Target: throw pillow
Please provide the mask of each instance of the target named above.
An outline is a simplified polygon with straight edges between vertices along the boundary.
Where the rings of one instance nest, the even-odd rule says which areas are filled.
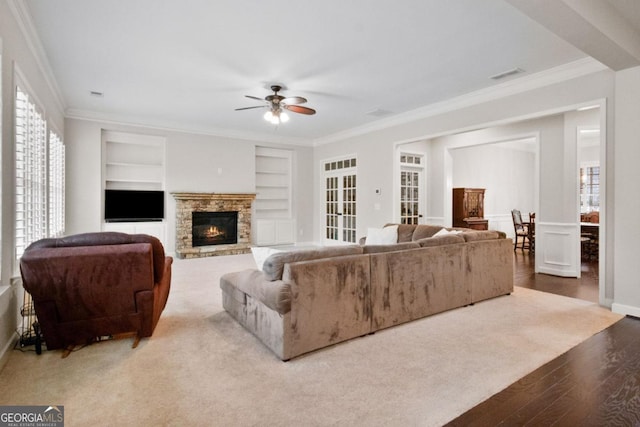
[[[252,247],[251,250],[258,270],[263,271],[263,266],[266,259],[271,255],[275,253],[282,252],[281,250],[273,248],[267,247]]]
[[[431,237],[435,237],[453,234],[459,234],[463,232],[459,230],[448,230],[445,228],[443,228],[440,230]]]
[[[365,244],[368,245],[384,245],[393,244],[397,243],[398,235],[398,226],[396,225],[380,228],[368,228],[366,241]]]

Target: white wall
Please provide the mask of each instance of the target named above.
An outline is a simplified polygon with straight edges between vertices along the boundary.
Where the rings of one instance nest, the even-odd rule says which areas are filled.
[[[451,221],[449,207],[451,203],[450,188],[454,183],[448,184],[449,176],[456,168],[454,156],[459,147],[476,147],[481,145],[520,139],[531,139],[536,140],[528,156],[533,163],[530,179],[518,178],[519,172],[515,171],[507,173],[513,169],[510,159],[505,157],[485,160],[487,164],[487,173],[501,175],[512,184],[506,193],[510,199],[503,201],[502,208],[512,206],[501,213],[510,215],[510,210],[516,208],[524,212],[536,212],[538,221],[545,218],[561,218],[561,214],[556,210],[564,203],[564,188],[558,186],[564,165],[563,144],[563,117],[560,113],[549,116],[489,127],[480,130],[461,133],[433,139],[434,160],[450,164],[449,168],[444,169],[441,176],[432,177],[432,180],[439,182],[441,196],[434,199],[431,206],[434,210],[442,212],[446,219],[446,224]],[[524,194],[518,195],[518,189],[521,185],[520,180],[526,180]],[[539,156],[540,171],[536,170]],[[555,222],[561,219],[547,219]],[[499,211],[491,214],[499,215]],[[516,195],[512,200],[512,195]]]
[[[484,215],[489,221],[489,228],[504,231],[511,238],[514,234],[511,215],[511,209],[517,209],[521,211],[526,221],[528,212],[534,212],[537,204],[534,197],[535,180],[537,176],[536,152],[526,147],[523,142],[513,142],[506,144],[486,144],[451,150],[453,171],[452,175],[453,179],[452,184],[453,188],[465,187],[485,189],[484,208]]]
[[[168,192],[255,193],[255,145],[274,146],[255,142],[207,135],[194,134],[86,120],[66,119],[67,166],[67,233],[72,234],[100,230],[102,221],[101,133],[103,129],[163,136],[167,139],[165,190]],[[293,194],[294,210],[299,236],[312,236],[312,222],[309,208],[312,204],[308,168],[312,158],[312,149],[308,147],[289,147],[294,153],[294,162],[297,166],[293,178],[294,183]],[[168,193],[166,211],[166,251],[172,253],[175,249],[175,200]]]
[[[384,223],[392,222],[393,216],[393,181],[394,145],[388,141],[373,141],[362,140],[346,144],[331,144],[318,147],[314,150],[314,163],[312,168],[314,179],[314,241],[318,242],[322,241],[322,231],[321,226],[324,209],[323,184],[322,165],[324,161],[339,157],[349,157],[353,155],[357,156],[357,227],[356,236],[362,237],[366,235],[367,227],[381,227]],[[380,210],[376,210],[376,205],[381,206]],[[376,189],[380,189],[380,194],[376,194]]]
[[[613,311],[640,317],[640,252],[637,247],[640,237],[640,227],[637,222],[638,214],[640,210],[640,197],[638,193],[638,184],[640,180],[640,169],[638,165],[640,158],[640,66],[616,73],[615,110],[616,115],[615,130],[616,139],[615,150],[615,210],[614,215],[616,226],[614,235],[615,259],[615,282]]]

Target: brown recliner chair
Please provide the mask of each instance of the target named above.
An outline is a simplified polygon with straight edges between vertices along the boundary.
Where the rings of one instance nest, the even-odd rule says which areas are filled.
[[[172,258],[165,255],[163,246],[157,238],[142,234],[132,235],[115,232],[98,232],[81,234],[60,238],[43,239],[33,243],[25,251],[20,261],[20,268],[25,290],[31,294],[39,324],[47,349],[65,348],[78,344],[85,344],[99,337],[136,332],[135,347],[141,337],[151,336],[166,304],[170,288]]]

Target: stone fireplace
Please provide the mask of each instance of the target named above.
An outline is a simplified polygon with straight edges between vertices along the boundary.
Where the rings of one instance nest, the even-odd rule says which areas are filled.
[[[255,197],[255,193],[226,194],[218,193],[181,193],[176,192],[171,193],[176,201],[176,257],[181,258],[189,258],[246,253],[250,251],[251,237],[251,205]]]

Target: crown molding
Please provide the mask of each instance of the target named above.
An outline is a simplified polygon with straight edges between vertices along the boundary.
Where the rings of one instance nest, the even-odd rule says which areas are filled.
[[[589,56],[563,65],[495,85],[440,102],[435,103],[397,115],[314,140],[313,147],[337,142],[350,138],[423,119],[445,113],[491,101],[569,80],[608,69],[609,68]]]
[[[36,63],[42,74],[44,79],[52,94],[55,102],[60,112],[64,114],[66,107],[66,103],[63,96],[49,62],[46,54],[32,20],[31,13],[26,2],[17,0],[7,0],[10,9],[25,39],[27,45],[34,58]]]
[[[511,80],[440,102],[435,103],[393,116],[385,118],[360,126],[315,139],[276,136],[259,133],[217,128],[193,128],[178,125],[174,126],[151,122],[145,119],[118,116],[77,109],[68,109],[32,20],[27,3],[19,0],[6,0],[40,70],[57,106],[66,118],[103,122],[112,124],[150,128],[163,131],[197,134],[262,142],[303,146],[318,146],[338,142],[346,139],[412,122],[448,112],[521,93],[608,69],[605,65],[590,57],[585,58],[543,71]]]
[[[65,113],[65,118],[88,121],[94,121],[112,125],[123,126],[141,127],[164,132],[186,133],[190,134],[228,138],[265,143],[282,144],[298,146],[312,146],[312,140],[294,137],[287,137],[275,135],[268,135],[260,133],[216,128],[179,127],[180,125],[169,126],[144,119],[133,119],[129,116],[125,117],[116,115],[99,113],[94,111],[77,109],[67,109]]]

